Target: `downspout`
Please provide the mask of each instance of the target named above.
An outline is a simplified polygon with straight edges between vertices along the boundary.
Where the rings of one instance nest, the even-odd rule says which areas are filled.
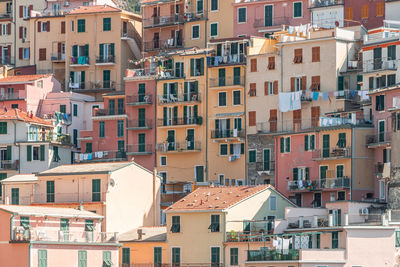
[[[280,179],[277,179],[279,172],[277,167],[278,151],[278,146],[276,141],[276,137],[274,137],[275,156],[275,172],[274,183],[276,188],[278,188],[278,180]],[[281,82],[280,80],[281,88],[281,92],[283,92],[283,87],[284,89],[283,82],[283,73],[284,69],[283,58],[283,51],[284,45],[282,44],[280,51],[280,55],[281,73]],[[283,112],[280,112],[281,116],[281,128],[283,125]]]
[[[13,5],[14,11],[13,24],[14,22],[14,58],[16,61],[16,55],[17,45],[16,41],[17,43],[16,31],[17,33],[17,25],[16,21],[17,15],[17,7],[16,2],[18,1],[14,1],[15,5]]]
[[[21,148],[19,144],[18,146],[18,158],[19,156],[18,165],[18,173],[21,173]],[[12,121],[14,125],[14,145],[16,145],[16,125],[15,121]]]
[[[205,137],[206,135],[205,141],[206,139],[205,146],[206,146],[205,149],[206,165],[205,169],[206,173],[206,179],[204,180],[208,181],[209,179],[209,174],[208,153],[208,142],[209,138],[208,137],[209,133],[208,128],[209,130],[208,111],[208,75],[209,69],[206,61],[206,70],[205,89],[204,95],[206,100],[205,117],[204,121],[206,122],[205,128],[206,132]],[[206,60],[207,58],[208,52],[206,49]],[[207,47],[205,48],[208,48],[208,44]]]
[[[33,25],[34,39],[33,41],[34,45],[33,54],[34,62],[33,62],[35,66],[37,72],[36,61],[36,27],[38,19],[37,19],[35,20],[34,21]]]
[[[354,162],[355,144],[355,132],[353,128],[351,128],[352,145],[351,150],[352,150],[351,161],[351,173],[350,190],[350,200],[352,200],[352,194],[354,178]]]
[[[244,96],[244,125],[247,125],[247,91],[246,87],[247,83],[247,56],[246,58],[246,65],[244,65],[244,76],[243,74],[244,84],[243,86],[244,90],[243,94]],[[244,153],[245,163],[245,170],[246,184],[249,185],[248,168],[247,154],[248,149],[247,144],[248,139],[247,136],[247,127],[244,127],[245,135],[245,143],[244,145],[245,149]],[[248,50],[246,53],[246,57],[248,54]],[[247,46],[246,49],[249,49]]]
[[[157,224],[157,219],[156,221],[157,214],[156,210],[157,211],[156,194],[156,187],[157,173],[157,169],[155,166],[153,173],[153,226],[156,226]]]
[[[224,211],[223,214],[223,230],[222,228],[223,232],[223,247],[222,264],[223,262],[222,266],[224,267],[226,266],[225,262],[227,261],[225,260],[226,254],[226,250],[225,252],[226,248],[226,211]]]

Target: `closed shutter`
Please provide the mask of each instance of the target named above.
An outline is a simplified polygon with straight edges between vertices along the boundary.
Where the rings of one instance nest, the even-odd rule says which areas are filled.
[[[27,147],[27,161],[32,161],[32,147],[33,146],[29,145]]]
[[[251,59],[250,64],[251,62],[251,72],[257,72],[257,59],[253,58],[255,59]]]
[[[47,21],[46,25],[48,26],[46,28],[47,32],[50,32],[50,21]]]
[[[291,77],[291,85],[290,89],[291,87],[291,92],[295,92],[295,78],[293,77]]]
[[[284,153],[285,151],[284,143],[285,139],[286,138],[281,137],[280,140],[280,153]]]
[[[201,58],[200,61],[200,76],[203,76],[204,74],[204,58]]]
[[[6,159],[9,160],[13,159],[12,158],[12,147],[11,146],[7,146],[7,155]]]
[[[264,94],[267,95],[269,94],[269,89],[268,91],[269,83],[270,82],[264,82]]]
[[[45,145],[40,145],[40,161],[44,161],[45,159]]]
[[[20,47],[19,50],[19,59],[22,60],[23,58],[23,48]]]
[[[19,38],[22,39],[23,37],[23,27],[19,27]]]
[[[65,34],[65,21],[62,21],[61,24],[61,34]]]
[[[307,81],[306,76],[303,76],[301,79],[301,85],[302,83],[301,87],[303,88],[301,88],[304,92],[306,90],[306,86],[307,84],[306,79]]]
[[[298,180],[298,168],[293,168],[293,179],[294,181]]]
[[[309,150],[309,137],[310,136],[306,135],[304,137],[304,150],[307,151]]]
[[[256,126],[256,111],[250,111],[249,114],[249,126]]]
[[[194,76],[194,69],[195,61],[194,63],[195,60],[194,59],[190,59],[190,75],[193,76]]]
[[[40,32],[41,32],[41,24],[40,20],[37,24],[37,31]]]
[[[312,50],[312,62],[319,62],[320,60],[320,47],[313,47]]]
[[[274,81],[273,84],[273,89],[274,95],[278,95],[278,81]]]

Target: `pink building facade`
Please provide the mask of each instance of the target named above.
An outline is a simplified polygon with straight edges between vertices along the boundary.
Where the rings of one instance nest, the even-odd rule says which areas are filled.
[[[116,240],[116,233],[103,233],[100,231],[101,223],[103,217],[87,211],[65,208],[56,208],[25,206],[18,206],[0,205],[0,221],[3,230],[0,234],[0,259],[5,266],[69,266],[73,265],[80,266],[106,266],[117,265],[118,259],[118,249],[119,245]]]
[[[310,22],[310,12],[308,6],[309,0],[292,0],[288,1],[278,0],[279,1],[266,0],[258,1],[252,0],[250,1],[237,1],[234,4],[234,15],[233,13],[234,33],[235,37],[244,35],[251,36],[259,36],[264,37],[276,31],[280,31],[283,25],[297,26],[301,24],[306,24]]]

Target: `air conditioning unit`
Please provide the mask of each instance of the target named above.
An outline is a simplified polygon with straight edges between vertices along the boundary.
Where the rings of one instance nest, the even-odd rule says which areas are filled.
[[[369,213],[369,209],[367,208],[364,208],[360,209],[360,214],[363,215],[368,215]]]

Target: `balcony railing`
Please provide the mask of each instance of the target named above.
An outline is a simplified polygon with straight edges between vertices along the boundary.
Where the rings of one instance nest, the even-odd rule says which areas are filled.
[[[322,160],[328,159],[347,158],[351,158],[352,154],[351,147],[345,147],[341,148],[339,147],[335,147],[333,148],[326,148],[320,149],[313,151],[312,156],[313,159]]]
[[[70,65],[81,65],[83,66],[91,64],[89,62],[89,57],[87,56],[82,56],[76,57],[72,56],[71,58],[70,56]]]
[[[201,142],[199,141],[186,141],[184,142],[166,142],[157,144],[157,151],[165,153],[172,152],[183,152],[200,151],[201,149]]]
[[[367,72],[365,73],[371,72],[385,70],[397,70],[398,65],[398,61],[396,59],[386,58],[379,58],[377,59],[366,60],[363,62],[364,72]]]
[[[366,144],[369,145],[376,145],[390,143],[392,139],[392,132],[381,132],[373,135],[367,135],[366,140]]]
[[[230,79],[228,78],[210,78],[209,81],[209,86],[212,87],[216,87],[235,86],[244,86],[244,77],[242,76],[235,76]]]
[[[49,142],[65,144],[71,144],[71,138],[69,134],[65,134],[55,133],[57,134],[49,133],[29,132],[26,134],[27,138],[26,140],[29,142]]]
[[[152,154],[153,151],[152,144],[131,144],[133,145],[128,145],[128,148],[127,155],[139,155]]]
[[[262,162],[249,162],[249,167],[255,167],[256,171],[274,171],[275,169],[275,161],[264,161],[266,162],[260,161]]]
[[[0,13],[0,19],[11,19],[12,17],[12,15],[11,10],[10,12],[2,13]]]
[[[10,160],[1,160],[0,163],[0,170],[18,170],[19,166],[19,162],[18,160],[14,161]]]
[[[282,25],[289,25],[290,23],[290,17],[273,17],[271,18],[255,19],[253,24],[254,28],[269,27],[279,26]]]
[[[230,231],[232,232],[226,232],[226,241],[229,242],[264,242],[262,241],[270,242],[270,238],[265,236],[265,235],[274,233],[273,232],[272,228],[271,230],[266,229],[266,224],[268,223],[267,221],[263,221],[264,225],[264,229],[260,229],[256,232],[252,231],[242,232]]]
[[[5,56],[3,55],[0,59],[0,64],[5,65],[15,65],[15,58],[11,56]]]
[[[122,161],[127,159],[126,152],[124,151],[115,150],[111,150],[107,151],[100,151],[89,153],[77,153],[74,159],[74,163],[85,162],[93,162],[114,161]]]
[[[21,91],[17,91],[13,92],[9,92],[11,93],[5,92],[4,91],[2,95],[0,91],[0,100],[21,100],[25,99],[26,95]]]
[[[107,56],[97,56],[96,59],[96,64],[114,63],[115,63],[115,56],[113,55],[109,55]]]
[[[143,25],[145,28],[152,27],[158,27],[171,25],[176,24],[184,23],[185,20],[183,15],[172,15],[168,16],[158,16],[143,20]]]
[[[206,15],[204,13],[190,12],[186,12],[185,15],[185,22],[191,22],[201,20],[206,18]]]
[[[241,54],[237,55],[238,54],[233,55],[229,54],[226,56],[211,56],[207,57],[207,66],[210,67],[215,67],[227,65],[241,64],[245,64],[246,62],[246,56],[245,54]]]
[[[244,130],[240,130],[234,129],[232,130],[212,130],[211,133],[211,137],[212,139],[227,138],[244,138],[245,136],[245,132]]]
[[[65,61],[65,53],[55,53],[51,54],[51,60],[54,61]]]
[[[162,119],[158,119],[157,127],[158,126],[170,126],[189,125],[201,125],[203,121],[201,116],[197,116],[199,117],[193,117],[166,119],[168,118]]]
[[[125,110],[124,109],[120,109],[116,108],[117,109],[96,109],[93,116],[106,116],[119,115],[123,115],[125,114]]]
[[[99,192],[83,191],[83,190],[78,193],[74,192],[70,193],[43,193],[33,194],[32,199],[32,203],[38,204],[55,203],[78,203],[82,202],[83,203],[102,202],[106,201],[106,192]],[[93,160],[94,158],[94,153],[85,153],[87,154],[82,153],[82,155],[86,155],[93,154]],[[104,153],[102,159],[105,159]]]
[[[178,40],[174,39],[161,40],[155,39],[155,40],[144,42],[144,50],[148,52],[149,51],[153,51],[161,49],[165,49],[182,48],[183,46],[183,41],[179,39]]]
[[[200,93],[178,93],[180,94],[172,95],[174,94],[168,95],[158,95],[158,102],[160,105],[165,104],[177,103],[188,102],[201,102],[201,97]]]
[[[350,188],[350,181],[349,177],[341,177],[339,178],[329,178],[317,180],[305,180],[289,181],[288,184],[288,191],[310,191],[328,189],[343,189]]]
[[[12,230],[11,242],[22,242],[39,241],[58,242],[62,243],[66,242],[81,243],[117,243],[117,233],[111,232],[105,233],[107,232],[77,231],[65,231],[57,230],[37,229],[33,230],[29,229],[25,229],[21,226],[15,226]]]
[[[344,4],[344,0],[311,0],[310,7],[310,8],[314,8],[325,7],[337,5],[342,5]]]
[[[283,251],[279,252],[276,250],[248,250],[247,253],[247,261],[251,262],[254,261],[288,261],[299,260],[299,250],[290,249],[288,250],[281,250]]]
[[[85,87],[85,82],[69,82],[68,87],[69,85],[69,89],[74,90],[78,90],[85,89],[86,85]]]
[[[143,105],[147,105],[152,104],[153,99],[153,95],[151,94],[140,94],[136,95],[132,95],[126,96],[126,101],[127,105],[138,106]]]
[[[143,129],[152,129],[153,125],[153,121],[150,119],[145,119],[141,120],[135,119],[132,119],[128,120],[127,128],[128,130]]]

